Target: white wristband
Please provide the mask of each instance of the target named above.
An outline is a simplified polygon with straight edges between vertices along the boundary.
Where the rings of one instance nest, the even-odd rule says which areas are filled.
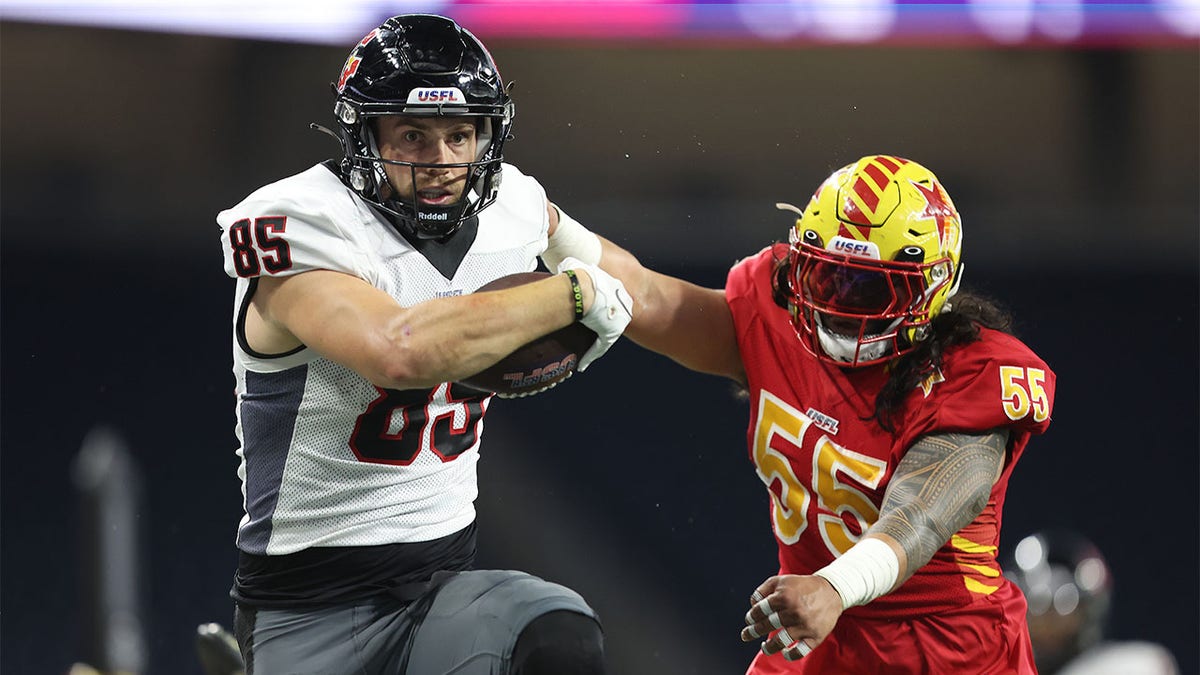
[[[541,256],[548,269],[556,271],[564,259],[572,257],[590,265],[599,265],[602,249],[599,238],[555,205],[559,215],[558,223],[555,232],[548,240],[548,246]]]
[[[843,609],[865,604],[889,592],[898,579],[900,561],[890,546],[879,539],[865,538],[840,557],[814,573],[829,581],[842,598]]]

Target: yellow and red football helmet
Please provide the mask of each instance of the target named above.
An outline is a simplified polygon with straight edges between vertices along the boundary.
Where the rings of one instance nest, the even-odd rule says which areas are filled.
[[[845,366],[865,366],[881,363],[908,352],[927,335],[929,322],[945,308],[947,301],[956,291],[961,275],[961,220],[955,206],[934,174],[916,162],[889,155],[872,155],[836,171],[823,182],[803,211],[781,203],[780,208],[800,213],[790,235],[789,293],[792,322],[803,345],[819,358]]]

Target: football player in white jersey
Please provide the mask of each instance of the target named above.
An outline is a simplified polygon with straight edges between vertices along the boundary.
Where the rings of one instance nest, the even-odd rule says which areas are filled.
[[[248,673],[481,673],[601,673],[604,669],[601,627],[594,612],[575,591],[517,571],[471,571],[475,548],[476,462],[490,394],[457,383],[530,341],[580,320],[599,335],[580,361],[580,370],[604,353],[631,320],[632,300],[618,281],[590,264],[546,254],[553,276],[507,290],[473,295],[477,288],[507,274],[532,271],[560,223],[571,221],[550,203],[538,182],[502,160],[514,107],[489,52],[474,36],[446,17],[404,14],[387,20],[354,46],[335,84],[334,116],[344,156],[261,188],[219,215],[226,272],[236,279],[233,352],[245,514],[238,529],[239,565],[231,594],[236,602],[235,629]]]

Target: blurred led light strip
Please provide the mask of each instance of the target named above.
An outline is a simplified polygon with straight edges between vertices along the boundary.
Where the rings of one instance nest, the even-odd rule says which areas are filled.
[[[0,19],[344,45],[391,15],[408,12],[440,13],[454,18],[484,39],[503,38],[560,41],[650,41],[693,42],[752,41],[786,44],[908,44],[926,46],[980,46],[997,45],[1130,47],[1135,46],[1200,46],[1200,0],[942,0],[934,3],[911,0],[817,0],[763,1],[701,0],[693,3],[665,0],[201,0],[173,2],[169,0],[0,0]]]

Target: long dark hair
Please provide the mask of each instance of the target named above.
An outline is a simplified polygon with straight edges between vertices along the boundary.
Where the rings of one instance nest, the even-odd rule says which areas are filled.
[[[874,419],[889,433],[895,433],[894,418],[906,397],[918,386],[943,365],[945,355],[955,347],[979,340],[980,326],[1008,333],[1012,332],[1012,318],[1009,312],[995,301],[982,295],[960,291],[947,304],[946,308],[930,322],[929,334],[925,339],[918,342],[913,350],[889,363],[889,377],[876,397],[873,415],[865,419]],[[772,284],[772,293],[775,304],[785,309],[790,307],[789,287],[790,263],[786,255],[776,261]]]

